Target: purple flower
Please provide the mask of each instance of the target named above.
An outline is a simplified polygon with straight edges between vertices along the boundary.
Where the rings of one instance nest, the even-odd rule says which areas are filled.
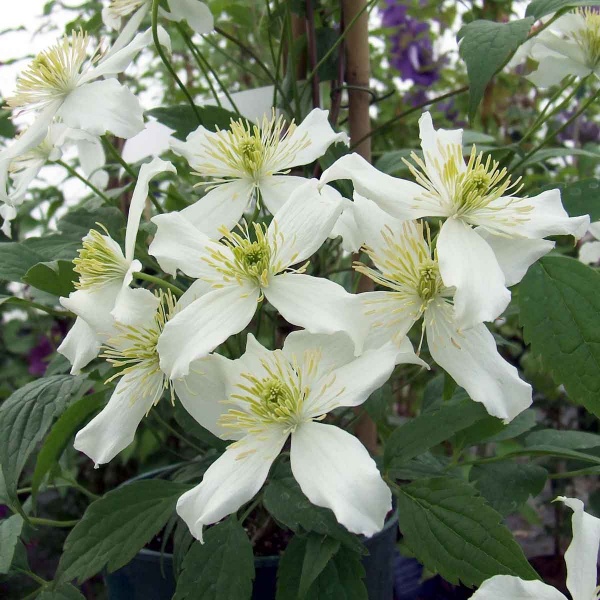
[[[31,375],[38,376],[44,376],[47,366],[47,358],[52,354],[53,350],[52,344],[47,336],[41,336],[36,346],[29,351],[27,358],[29,366],[28,370]]]
[[[592,142],[597,144],[600,140],[600,126],[595,122],[582,114],[572,122],[562,131],[556,137],[562,142],[569,141],[573,141],[581,145]],[[574,111],[569,111],[561,114],[559,118],[559,125],[565,122],[574,115]]]

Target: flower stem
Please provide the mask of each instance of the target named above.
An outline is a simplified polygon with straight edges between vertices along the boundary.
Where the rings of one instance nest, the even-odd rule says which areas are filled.
[[[182,296],[184,292],[182,289],[175,285],[167,282],[159,277],[154,276],[141,272],[136,272],[133,274],[134,278],[144,280],[155,284],[161,287],[168,289],[175,295],[178,297]]]
[[[196,117],[199,124],[201,124],[201,117],[192,97],[186,87],[180,79],[177,74],[171,63],[167,57],[160,43],[158,32],[158,11],[160,0],[152,0],[152,34],[156,50],[168,71],[188,101]]]
[[[97,195],[102,198],[104,202],[110,205],[115,203],[111,199],[102,192],[87,179],[81,175],[72,167],[61,160],[58,160],[54,162],[66,169],[69,174],[78,179]]]
[[[79,519],[62,521],[55,520],[43,518],[33,517],[29,517],[29,522],[34,525],[47,526],[52,527],[65,528],[69,528],[73,527],[81,521]]]

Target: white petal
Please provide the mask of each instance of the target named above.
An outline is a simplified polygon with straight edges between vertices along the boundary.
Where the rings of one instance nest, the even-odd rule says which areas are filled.
[[[473,400],[484,404],[489,414],[509,422],[532,404],[532,390],[530,385],[520,379],[516,368],[504,360],[497,351],[495,340],[485,325],[481,324],[460,332],[452,322],[451,309],[447,306],[443,307],[431,306],[427,311],[425,316],[428,347],[433,359],[452,376],[458,385],[464,388]]]
[[[357,223],[355,212],[355,207],[354,202],[343,198],[343,209],[341,214],[335,224],[330,235],[330,239],[334,239],[338,237],[342,237],[342,249],[348,253],[354,253],[358,252],[364,241]]]
[[[599,240],[600,240],[600,221],[595,221],[597,222],[594,222],[589,225],[588,232],[595,238]]]
[[[440,273],[445,286],[457,288],[454,296],[455,320],[458,327],[468,328],[484,321],[492,321],[504,311],[510,302],[511,293],[505,286],[505,277],[491,248],[472,228],[461,220],[450,218],[443,224],[438,238],[437,249]]]
[[[187,524],[193,536],[202,541],[203,527],[216,522],[236,511],[259,491],[267,477],[271,464],[279,453],[287,437],[280,429],[274,429],[258,436],[248,436],[228,447],[224,454],[212,464],[206,472],[200,484],[180,497],[177,506],[177,513]]]
[[[594,600],[597,581],[597,562],[600,543],[600,519],[585,512],[583,503],[577,499],[562,497],[558,497],[563,503],[573,510],[572,523],[573,538],[565,554],[565,561],[567,568],[567,587],[574,600]]]
[[[217,436],[230,433],[229,431],[217,424],[218,418],[229,409],[223,402],[227,397],[224,364],[228,362],[223,356],[213,354],[193,362],[190,366],[190,372],[184,379],[176,380],[174,385],[177,396],[186,410],[197,422]],[[230,438],[227,434],[225,437]]]
[[[521,579],[513,576],[503,575],[497,575],[483,582],[480,588],[472,595],[472,600],[567,600],[564,595],[554,588],[540,581],[535,580],[527,581]]]
[[[70,373],[76,376],[91,361],[98,356],[102,341],[84,320],[78,317],[70,330],[58,348],[57,351],[68,359],[72,366]]]
[[[67,95],[57,114],[70,127],[82,129],[96,135],[103,135],[108,132],[122,138],[130,138],[143,130],[143,110],[136,96],[127,88],[114,79],[108,79],[84,84],[76,88]]]
[[[568,75],[576,75],[582,77],[588,75],[591,71],[588,67],[565,56],[558,57],[555,55],[549,55],[540,61],[536,70],[526,77],[537,87],[542,89],[550,87],[559,83]]]
[[[427,173],[434,181],[437,185],[438,189],[445,187],[439,184],[440,180],[440,172],[446,161],[443,151],[447,148],[457,146],[462,148],[463,129],[451,130],[440,129],[435,130],[431,116],[429,112],[424,112],[419,120],[419,125],[421,144],[424,154],[425,163],[427,167]],[[457,167],[463,172],[466,168],[464,161],[459,161]]]
[[[239,222],[244,212],[248,209],[253,193],[253,185],[244,178],[221,184],[211,190],[204,196],[191,205],[182,210],[181,214],[200,231],[213,239],[221,238],[220,228],[225,227],[230,230]]]
[[[552,241],[536,239],[514,238],[494,234],[482,227],[478,227],[475,231],[483,238],[493,251],[497,261],[504,274],[506,286],[511,286],[521,281],[530,266],[553,249],[556,244]]]
[[[110,313],[113,309],[117,298],[122,288],[122,283],[117,281],[102,286],[89,289],[79,289],[71,293],[68,298],[61,297],[60,300],[61,305],[83,319],[96,333],[102,337],[110,335],[113,330],[114,324],[114,320]]]
[[[15,219],[17,215],[17,210],[13,206],[6,204],[0,204],[0,215],[3,219],[1,230],[8,238],[12,238],[11,231],[11,221]]]
[[[160,357],[160,367],[172,380],[184,377],[188,374],[191,362],[205,356],[232,335],[242,331],[251,320],[256,310],[259,294],[259,290],[237,285],[232,285],[207,293],[175,315],[166,325],[159,339],[157,347]]]
[[[135,244],[141,217],[146,204],[150,181],[157,175],[166,172],[176,173],[176,169],[170,162],[161,160],[160,158],[154,158],[151,162],[143,164],[140,169],[135,187],[132,196],[129,208],[125,241],[125,256],[128,261],[133,260]]]
[[[157,121],[146,121],[144,130],[132,138],[128,139],[123,146],[122,155],[123,160],[129,163],[135,163],[143,160],[149,157],[160,156],[169,150],[173,139],[172,135],[175,131]]]
[[[145,323],[152,323],[156,311],[160,302],[158,297],[148,289],[142,288],[132,289],[129,285],[129,276],[124,281],[123,285],[115,301],[111,314],[115,320],[122,324],[133,325]],[[134,261],[132,272],[141,270],[141,265],[138,261]]]
[[[317,180],[308,180],[304,185],[298,188],[275,215],[268,229],[267,235],[271,246],[278,248],[274,260],[281,264],[281,269],[304,261],[315,253],[327,238],[342,210],[342,200],[340,195],[331,188],[319,192]]]
[[[339,331],[348,332],[355,344],[355,353],[360,352],[369,325],[363,315],[358,297],[349,293],[341,286],[327,279],[292,273],[285,273],[273,277],[268,287],[264,288],[263,292],[268,300],[289,323],[302,327],[313,333],[333,333]]]
[[[305,409],[308,416],[317,417],[325,414],[340,406],[358,406],[367,400],[370,395],[382,386],[390,377],[395,367],[398,350],[394,344],[390,343],[380,349],[368,350],[354,360],[327,373],[320,381],[316,381],[306,401]]]
[[[261,179],[259,186],[261,196],[261,200],[271,214],[275,214],[288,200],[293,192],[308,181],[307,178],[288,175],[274,175],[272,176],[266,176]]]
[[[600,260],[600,241],[593,241],[591,242],[587,242],[582,244],[579,251],[579,260],[586,264],[597,264]]]
[[[512,237],[524,237],[532,239],[555,235],[572,235],[578,239],[584,236],[590,225],[589,215],[569,217],[562,204],[560,189],[551,189],[543,192],[537,196],[530,198],[524,198],[517,202],[508,203],[506,198],[502,197],[490,204],[488,209],[478,211],[475,217],[471,222],[477,225],[482,225],[493,232],[498,231]]]
[[[188,25],[198,34],[205,34],[213,30],[214,26],[214,20],[211,12],[207,5],[197,0],[167,0],[171,13],[166,15],[170,20],[177,21],[187,21]]]
[[[156,399],[155,392],[140,397],[139,390],[141,385],[146,386],[152,385],[153,391],[162,389],[162,374],[150,376],[142,384],[141,379],[144,375],[144,371],[134,370],[121,377],[106,407],[85,427],[79,431],[75,439],[74,447],[92,459],[97,466],[108,462],[133,441],[137,428],[140,422],[150,409]]]
[[[303,140],[309,144],[291,156],[288,162],[280,167],[281,169],[308,164],[323,156],[329,147],[333,144],[339,142],[348,145],[349,139],[346,133],[340,132],[338,133],[334,132],[328,120],[329,111],[318,108],[314,108],[299,125],[282,147],[283,153],[286,146],[293,146]]]
[[[348,334],[344,332],[337,332],[330,334],[318,334],[303,330],[291,332],[286,338],[283,347],[283,353],[291,362],[294,358],[300,362],[304,354],[318,349],[321,353],[321,357],[317,366],[318,377],[328,374],[333,370],[353,361],[355,357],[354,344]]]
[[[110,49],[111,53],[114,54],[128,45],[137,33],[140,25],[149,11],[151,6],[150,2],[146,2],[130,17]],[[114,17],[109,10],[103,9],[102,13],[104,23],[110,28],[116,30],[120,29],[122,19]]]
[[[390,490],[383,481],[375,463],[358,439],[338,427],[314,422],[301,424],[292,435],[291,450],[291,463],[292,471],[302,490],[313,504],[331,509],[339,522],[351,532],[371,536],[383,528],[386,514],[392,509]]]
[[[351,179],[357,193],[375,202],[383,210],[392,216],[401,220],[415,219],[428,215],[446,215],[435,201],[422,198],[425,190],[416,183],[393,177],[379,171],[358,154],[354,153],[344,156],[339,159],[323,173],[320,180],[322,184],[341,179]]]
[[[172,212],[167,214],[157,215],[150,220],[157,225],[157,230],[148,250],[149,254],[155,257],[163,270],[175,277],[178,269],[190,277],[199,278],[207,273],[207,266],[203,259],[206,255],[206,249],[211,240],[179,212]]]
[[[76,142],[77,150],[80,164],[84,174],[92,184],[101,189],[105,189],[108,184],[109,177],[107,172],[102,169],[106,162],[104,150],[101,142],[99,138],[92,137],[92,140],[81,139]]]

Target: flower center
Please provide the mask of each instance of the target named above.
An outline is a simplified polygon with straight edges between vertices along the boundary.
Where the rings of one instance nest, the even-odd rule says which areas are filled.
[[[573,38],[582,50],[586,58],[586,65],[593,70],[600,66],[600,14],[592,8],[583,8],[576,11],[585,19],[585,28],[579,30],[573,33]]]
[[[152,321],[149,325],[141,326],[127,325],[120,323],[115,324],[118,332],[116,336],[108,340],[103,352],[100,356],[104,358],[118,371],[105,382],[108,383],[119,377],[132,373],[140,374],[130,384],[133,388],[132,403],[141,398],[152,397],[154,405],[159,401],[165,389],[169,389],[172,403],[174,402],[174,392],[171,382],[164,374],[160,368],[157,348],[158,340],[166,324],[176,311],[176,300],[170,291],[165,292],[160,291],[156,294],[160,301]]]
[[[89,234],[84,238],[82,248],[78,250],[79,256],[73,260],[75,272],[79,273],[79,281],[74,284],[79,289],[90,289],[123,279],[127,272],[129,265],[125,259],[118,245],[108,234],[102,235],[98,230],[90,230]]]
[[[245,434],[261,432],[268,425],[282,425],[288,433],[294,431],[297,426],[309,418],[303,415],[304,402],[310,391],[309,387],[303,383],[305,369],[297,364],[290,363],[280,351],[275,351],[269,358],[260,360],[265,372],[260,377],[250,373],[241,374],[242,381],[236,385],[237,390],[225,402],[234,406],[220,418],[219,423],[222,427]],[[313,356],[308,362],[309,370],[314,369],[318,358]]]
[[[149,0],[112,0],[107,9],[109,12],[118,17],[123,17],[128,16],[144,4],[149,2]]]
[[[70,37],[65,35],[61,41],[36,56],[27,68],[18,78],[15,94],[7,99],[7,104],[12,108],[41,108],[56,100],[61,100],[75,88],[82,68],[87,59],[88,34],[73,31]]]
[[[422,301],[424,306],[430,303],[435,297],[439,295],[443,287],[438,265],[436,261],[431,260],[431,262],[427,264],[423,264],[420,268],[420,275],[417,287],[417,292]]]
[[[262,177],[289,170],[289,166],[298,152],[310,145],[310,141],[306,135],[300,137],[296,140],[290,141],[296,128],[293,121],[288,125],[282,116],[277,117],[273,111],[271,118],[265,117],[253,124],[243,120],[231,121],[229,130],[219,130],[204,141],[194,165],[196,175],[212,178],[214,184],[222,183],[240,178],[249,178],[257,185]]]

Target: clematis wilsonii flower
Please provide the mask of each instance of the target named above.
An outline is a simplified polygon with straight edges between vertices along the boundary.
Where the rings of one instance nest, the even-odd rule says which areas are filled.
[[[322,184],[338,179],[351,179],[358,194],[371,200],[391,216],[402,221],[434,216],[446,218],[436,242],[440,273],[446,285],[455,287],[454,303],[456,324],[464,328],[495,319],[502,313],[510,301],[510,293],[507,287],[519,283],[529,266],[552,249],[555,244],[542,238],[552,235],[574,235],[581,238],[589,226],[589,216],[570,218],[564,210],[559,189],[546,191],[532,198],[518,197],[519,181],[512,182],[506,170],[498,168],[498,163],[477,153],[474,145],[467,162],[463,159],[462,130],[434,130],[430,113],[424,113],[419,121],[423,160],[413,154],[413,163],[408,163],[416,182],[396,178],[380,172],[357,154],[345,155],[322,174]]]
[[[391,508],[391,495],[374,462],[358,439],[338,427],[320,422],[336,407],[353,407],[361,404],[390,377],[395,365],[397,350],[391,346],[369,351],[355,359],[353,342],[346,334],[318,335],[299,330],[288,335],[282,350],[268,351],[249,334],[245,355],[233,361],[215,354],[196,362],[185,384],[175,383],[176,390],[185,407],[196,420],[216,435],[234,441],[204,474],[202,482],[179,498],[177,510],[195,537],[202,540],[203,527],[216,522],[237,510],[257,493],[264,483],[272,464],[291,435],[290,459],[292,471],[302,490],[313,504],[331,509],[340,523],[353,532],[371,535],[382,529],[386,515]],[[406,341],[406,362],[420,362]]]
[[[150,11],[152,4],[152,0],[111,0],[107,6],[102,9],[102,16],[104,24],[111,29],[121,31],[113,46],[119,49],[128,43],[135,35],[146,16]],[[214,19],[207,5],[199,0],[168,0],[169,11],[165,11],[162,7],[159,7],[159,15],[175,22],[185,21],[196,33],[203,34],[210,32],[214,27]],[[122,27],[124,18],[128,18],[127,23]]]
[[[184,295],[188,306],[177,314],[166,326],[158,345],[162,368],[175,380],[188,374],[190,362],[206,355],[232,335],[242,331],[251,320],[259,302],[266,298],[288,322],[317,333],[349,332],[359,351],[368,324],[361,317],[361,310],[357,298],[332,281],[307,275],[305,261],[318,250],[330,233],[342,210],[342,197],[330,187],[318,192],[316,180],[310,180],[295,191],[276,214],[268,227],[262,224],[244,225],[233,231],[222,229],[223,240],[216,242],[202,234],[178,213],[153,217],[159,227],[149,250],[165,271],[174,275],[178,269],[197,280]]]
[[[218,237],[220,227],[232,228],[254,201],[260,201],[274,215],[293,191],[306,182],[304,177],[285,175],[293,167],[311,163],[323,155],[334,142],[349,142],[346,133],[335,133],[328,122],[328,110],[314,109],[297,127],[293,122],[287,125],[283,117],[272,116],[252,124],[245,120],[233,121],[229,129],[212,132],[201,126],[189,135],[185,142],[173,141],[172,148],[176,153],[184,156],[196,174],[207,179],[208,193],[192,205],[181,211],[180,215],[200,231],[210,237]],[[156,223],[159,228],[170,219],[168,215],[165,219]]]
[[[577,499],[558,497],[557,499],[573,510],[572,523],[573,539],[564,556],[567,569],[567,587],[571,595],[572,600],[597,600],[600,594],[600,588],[597,584],[597,563],[600,540],[600,519],[585,512],[583,503]],[[513,576],[499,575],[486,580],[471,598],[475,600],[504,600],[508,599],[531,600],[567,600],[566,596],[553,587],[537,580],[527,581]]]
[[[72,362],[72,374],[77,373],[98,355],[101,343],[112,333],[115,319],[125,324],[137,321],[137,313],[147,305],[153,308],[156,304],[154,296],[141,289],[132,289],[130,285],[133,279],[133,273],[142,270],[142,264],[134,258],[135,242],[151,179],[162,172],[176,172],[171,163],[156,158],[149,163],[142,165],[132,197],[128,217],[125,241],[125,254],[117,243],[108,235],[92,229],[83,240],[83,246],[74,262],[79,278],[75,290],[68,298],[60,297],[61,304],[77,316],[75,324],[57,350]]]
[[[138,289],[136,305],[128,324],[114,323],[111,335],[104,344],[102,356],[117,369],[117,373],[110,378],[107,383],[120,378],[105,408],[76,435],[74,447],[89,456],[94,462],[96,467],[109,461],[132,442],[140,421],[161,398],[165,390],[169,390],[174,403],[174,391],[170,381],[160,369],[156,344],[165,324],[178,308],[171,292],[155,294],[145,289]]]
[[[519,378],[517,369],[505,361],[499,354],[492,334],[482,322],[464,330],[459,326],[456,316],[456,292],[454,287],[445,281],[436,252],[432,252],[427,230],[422,223],[414,221],[400,221],[391,217],[371,201],[356,195],[355,202],[355,216],[366,242],[365,250],[373,262],[375,269],[357,262],[355,269],[388,290],[368,292],[359,295],[366,315],[372,320],[365,348],[376,347],[392,341],[400,344],[415,322],[422,318],[430,354],[475,401],[483,403],[489,414],[509,422],[532,403],[532,391],[530,386]]]
[[[143,129],[143,109],[133,93],[112,76],[123,72],[139,52],[152,42],[152,32],[149,30],[138,35],[126,46],[117,50],[111,49],[104,53],[97,51],[89,55],[87,34],[75,31],[38,55],[18,78],[15,93],[6,100],[9,107],[23,111],[36,111],[35,120],[15,142],[0,153],[0,163],[15,158],[40,144],[47,134],[50,125],[56,116],[69,127],[83,130],[95,135],[102,135],[108,132],[122,138],[132,137]],[[167,34],[161,29],[159,33],[163,45],[170,47]]]
[[[560,17],[533,39],[531,44],[528,48],[528,54],[539,63],[537,69],[529,75],[528,79],[538,87],[545,88],[560,83],[566,76],[571,75],[582,77],[592,74],[600,78],[600,14],[595,8],[581,8]]]

